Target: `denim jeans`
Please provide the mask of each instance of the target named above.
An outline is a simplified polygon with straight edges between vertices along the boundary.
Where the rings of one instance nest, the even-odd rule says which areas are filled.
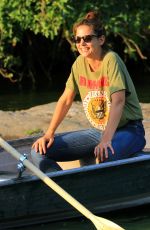
[[[100,142],[102,135],[100,131],[94,128],[89,129],[76,131],[61,133],[55,135],[54,141],[51,147],[47,149],[45,156],[35,152],[34,149],[31,152],[32,159],[34,164],[44,172],[51,171],[61,170],[61,167],[55,162],[61,162],[77,160],[95,159],[94,153],[94,149],[96,145]],[[132,121],[123,127],[118,129],[115,133],[112,140],[112,144],[115,154],[112,154],[110,149],[108,149],[108,158],[103,161],[105,162],[112,161],[131,157],[135,153],[141,151],[144,147],[146,143],[145,138],[145,132],[143,126],[142,121]]]

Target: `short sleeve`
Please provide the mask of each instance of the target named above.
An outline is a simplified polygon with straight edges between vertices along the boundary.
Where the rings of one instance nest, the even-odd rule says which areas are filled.
[[[128,72],[125,66],[125,65],[121,59],[117,54],[113,53],[111,53],[111,54],[108,61],[108,74],[110,89],[110,94],[111,94],[118,91],[123,90],[124,90],[128,91],[127,82],[126,83],[126,78],[128,74]]]
[[[78,93],[78,89],[77,80],[75,80],[79,77],[77,76],[78,74],[76,66],[76,62],[75,62],[72,67],[71,70],[71,72],[68,79],[66,83],[66,88],[68,88],[76,92],[77,93]]]

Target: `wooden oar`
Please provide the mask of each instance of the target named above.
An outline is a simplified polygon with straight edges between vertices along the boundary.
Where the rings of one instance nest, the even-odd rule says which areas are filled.
[[[98,230],[123,230],[123,228],[111,221],[101,217],[96,216],[92,213],[80,203],[75,199],[68,193],[57,184],[45,174],[35,166],[22,155],[15,149],[0,137],[0,145],[8,152],[14,157],[18,160],[22,161],[23,165],[25,166],[31,171],[38,177],[46,184],[52,189],[69,203],[81,213],[90,220],[92,221],[95,226]]]

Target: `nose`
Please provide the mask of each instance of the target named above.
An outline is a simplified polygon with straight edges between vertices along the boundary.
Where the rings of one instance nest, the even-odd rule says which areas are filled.
[[[83,38],[81,38],[81,40],[79,44],[83,45],[86,44]]]

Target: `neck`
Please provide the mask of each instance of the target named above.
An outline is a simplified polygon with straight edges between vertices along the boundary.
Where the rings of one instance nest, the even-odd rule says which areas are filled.
[[[95,58],[87,58],[87,60],[89,64],[91,71],[93,72],[97,71],[100,67],[102,63],[104,56],[105,55],[103,51],[101,54],[97,55],[97,58],[95,55]]]

